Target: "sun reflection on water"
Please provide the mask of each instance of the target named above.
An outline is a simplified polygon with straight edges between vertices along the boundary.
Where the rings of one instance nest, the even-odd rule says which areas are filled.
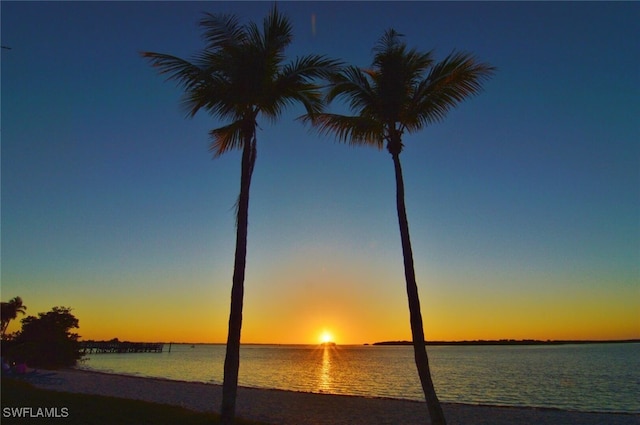
[[[319,386],[318,390],[321,392],[332,392],[332,377],[331,373],[332,363],[332,357],[335,347],[326,344],[321,346],[322,352],[322,364],[320,369]]]

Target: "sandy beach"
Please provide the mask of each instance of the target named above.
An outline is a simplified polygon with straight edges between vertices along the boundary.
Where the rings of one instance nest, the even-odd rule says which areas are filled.
[[[404,400],[320,394],[243,387],[239,389],[237,404],[237,414],[244,418],[262,421],[275,425],[425,425],[426,421],[426,403]],[[220,385],[136,377],[75,370],[63,370],[47,375],[46,379],[34,380],[36,386],[51,390],[113,396],[181,406],[194,410],[214,412],[219,408],[222,391]],[[625,425],[640,424],[640,415],[573,412],[553,409],[521,408],[451,404],[443,404],[449,425],[529,425]]]

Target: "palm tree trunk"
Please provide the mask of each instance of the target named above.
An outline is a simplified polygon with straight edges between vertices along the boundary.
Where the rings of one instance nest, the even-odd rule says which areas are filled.
[[[394,164],[396,181],[396,200],[404,263],[406,285],[408,300],[415,361],[426,401],[432,425],[445,425],[446,421],[432,381],[425,342],[418,290],[416,280],[407,218],[404,197],[404,185],[399,154],[391,152]]]
[[[256,146],[255,135],[252,135],[244,144],[242,156],[240,193],[237,206],[236,241],[235,257],[231,296],[231,302],[225,360],[224,367],[223,390],[221,409],[221,424],[226,425],[234,424],[239,371],[241,330],[247,245],[248,221],[249,192],[253,170],[256,158]]]

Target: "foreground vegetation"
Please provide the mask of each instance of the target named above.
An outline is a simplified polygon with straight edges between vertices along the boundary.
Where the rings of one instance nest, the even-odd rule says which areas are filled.
[[[3,378],[1,383],[2,391],[2,424],[39,424],[57,422],[67,425],[75,424],[90,425],[147,424],[170,425],[174,424],[195,425],[206,424],[211,425],[220,423],[220,418],[217,414],[195,412],[181,407],[165,405],[141,401],[94,395],[69,393],[45,390],[34,387],[26,382],[14,379]],[[49,409],[49,414],[58,416],[47,418],[42,417],[22,418],[16,418],[6,410],[24,407],[32,407],[31,415],[36,417],[38,408]],[[267,425],[262,423],[249,421],[237,420],[238,425]]]
[[[10,301],[1,303],[2,322],[1,347],[3,366],[3,374],[5,366],[25,364],[31,367],[50,369],[54,369],[74,366],[83,355],[80,350],[79,335],[73,331],[79,328],[79,320],[71,313],[72,309],[68,307],[54,307],[46,313],[38,313],[38,316],[29,316],[21,320],[21,330],[7,335],[6,330],[10,321],[16,318],[18,313],[23,313],[26,309],[20,297],[15,297]]]

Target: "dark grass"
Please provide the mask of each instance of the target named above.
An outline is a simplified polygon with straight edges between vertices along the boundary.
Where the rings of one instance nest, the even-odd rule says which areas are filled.
[[[1,384],[1,403],[2,409],[0,422],[4,425],[16,424],[23,425],[27,424],[42,425],[54,424],[67,425],[117,425],[121,424],[142,425],[211,425],[220,423],[219,414],[195,412],[181,407],[153,403],[142,401],[94,395],[59,392],[36,388],[26,382],[14,379],[3,378]],[[16,418],[6,409],[28,407],[32,408],[32,415],[38,415],[38,408],[49,409],[49,413],[59,417],[46,417]],[[237,425],[267,425],[257,422],[238,420]],[[40,410],[41,415],[45,414],[44,410]]]

